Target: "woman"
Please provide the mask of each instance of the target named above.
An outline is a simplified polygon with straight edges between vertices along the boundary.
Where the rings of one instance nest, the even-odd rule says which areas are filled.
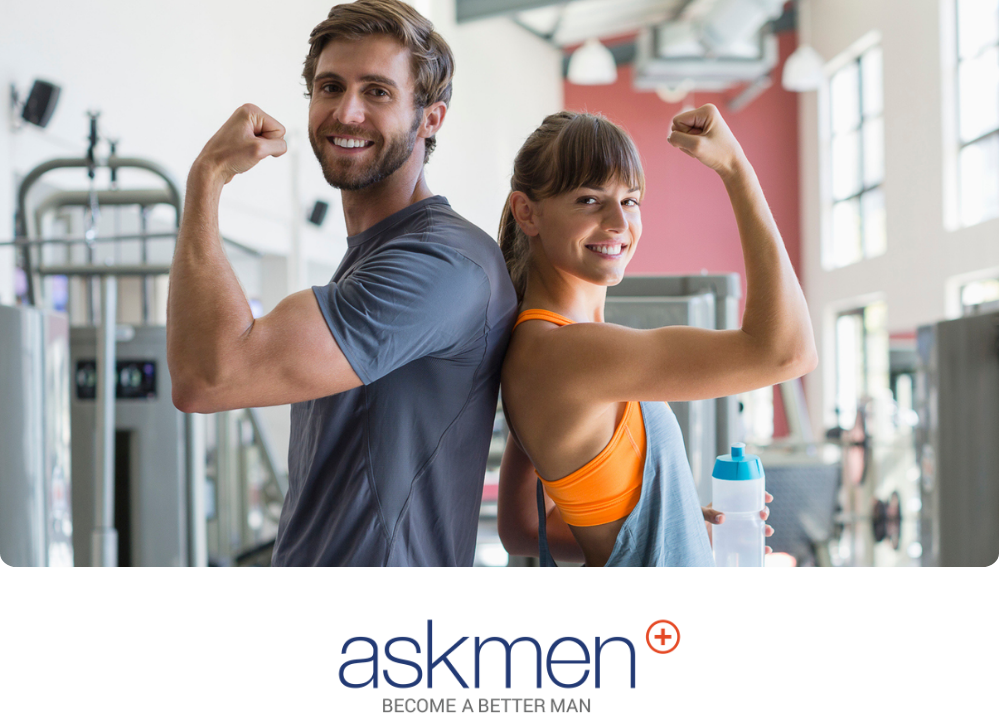
[[[815,368],[816,354],[806,303],[754,171],[715,106],[709,105],[676,116],[667,142],[716,171],[726,187],[738,225],[746,265],[747,291],[743,324],[740,330],[709,330],[680,326],[640,331],[603,322],[606,287],[619,283],[640,239],[644,177],[636,148],[623,130],[602,117],[569,112],[549,116],[519,151],[500,228],[500,243],[522,306],[502,371],[503,404],[511,430],[501,469],[498,528],[507,551],[516,555],[546,555],[546,544],[556,558],[594,565],[712,565],[706,521],[719,522],[716,512],[700,508],[676,419],[666,403],[732,395],[797,377]]]

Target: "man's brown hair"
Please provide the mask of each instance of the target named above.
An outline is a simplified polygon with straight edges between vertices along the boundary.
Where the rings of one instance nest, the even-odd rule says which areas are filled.
[[[314,76],[319,56],[328,42],[336,39],[357,40],[373,35],[381,34],[394,37],[410,51],[415,93],[415,105],[419,111],[436,102],[443,102],[448,105],[451,97],[454,62],[453,54],[445,41],[434,29],[433,24],[409,5],[399,0],[359,0],[353,3],[336,5],[331,9],[328,18],[315,27],[310,36],[310,49],[305,60],[303,72],[307,97],[312,98]],[[436,137],[425,138],[425,159],[429,157],[436,144]]]

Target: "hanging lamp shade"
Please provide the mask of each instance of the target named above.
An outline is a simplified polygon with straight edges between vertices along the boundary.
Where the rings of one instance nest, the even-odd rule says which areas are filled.
[[[787,91],[802,92],[817,90],[824,80],[824,62],[821,56],[809,45],[801,45],[789,56],[785,62],[782,75],[782,85]]]
[[[656,87],[655,91],[658,97],[664,102],[671,104],[681,103],[695,87],[695,83],[692,79],[688,78],[683,80],[675,85],[661,85]]]
[[[590,38],[581,46],[575,50],[570,58],[567,75],[569,82],[581,85],[591,85],[612,84],[617,80],[617,72],[616,63],[610,50],[599,42],[598,38]]]

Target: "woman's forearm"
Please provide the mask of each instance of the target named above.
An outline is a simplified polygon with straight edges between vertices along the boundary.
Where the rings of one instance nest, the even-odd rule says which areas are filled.
[[[743,331],[759,342],[763,351],[771,354],[779,364],[800,375],[813,368],[816,352],[807,305],[799,283],[755,172],[743,155],[733,165],[720,173],[732,204],[741,239],[747,278],[746,304],[742,327]]]
[[[558,508],[552,503],[547,513],[546,534],[550,552],[555,560],[567,562],[581,563],[585,561],[585,557],[575,537],[562,517]]]

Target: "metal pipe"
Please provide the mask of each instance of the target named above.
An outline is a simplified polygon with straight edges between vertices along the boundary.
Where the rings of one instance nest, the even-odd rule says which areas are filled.
[[[148,229],[149,214],[150,210],[147,205],[140,205],[140,227],[142,235],[140,247],[140,263],[145,266],[148,262],[148,240],[146,236]],[[145,276],[142,280],[141,297],[142,295],[142,314],[143,322],[146,326],[150,324],[150,305],[153,288],[153,280],[151,276]]]
[[[93,276],[88,276],[83,280],[85,288],[86,308],[87,325],[97,326],[97,309],[99,302],[99,285]],[[89,265],[94,265],[94,249],[92,241],[85,240],[86,248],[86,258]],[[46,273],[39,267],[38,274],[42,276]],[[39,266],[42,265],[40,253]]]
[[[65,245],[75,245],[88,243],[84,237],[70,238],[59,238],[33,239],[20,237],[7,241],[0,241],[0,246],[13,246],[18,247],[26,245],[44,245],[48,244]],[[172,239],[177,237],[177,232],[164,232],[158,233],[110,235],[96,238],[94,244],[113,242],[140,240],[144,238],[149,240],[164,239]]]
[[[57,275],[91,277],[100,276],[133,276],[162,275],[169,274],[170,265],[121,265],[117,266],[91,265],[45,266],[39,270],[39,274],[45,276]]]
[[[92,182],[95,178],[96,158],[95,153],[95,149],[99,139],[97,128],[97,121],[101,112],[88,112],[89,122],[90,127],[88,141],[89,142],[86,156],[88,176]]]
[[[773,82],[768,72],[752,82],[746,87],[735,97],[726,103],[728,107],[732,112],[738,112],[747,105],[772,86]]]
[[[93,164],[86,158],[61,158],[42,163],[31,170],[22,181],[18,190],[16,221],[16,236],[29,238],[26,208],[28,192],[43,175],[56,169],[75,168],[91,168]],[[104,161],[94,160],[93,167],[112,167],[116,169],[128,167],[143,169],[159,176],[165,181],[170,197],[170,203],[176,208],[178,224],[182,213],[182,202],[179,187],[170,174],[158,164],[139,158],[121,158],[115,157]],[[30,305],[35,305],[35,291],[29,245],[22,246],[22,264],[27,278],[27,300]],[[103,201],[99,192],[98,200]]]
[[[88,192],[86,207],[90,214],[84,213],[84,234],[87,244],[87,257],[88,263],[93,264],[95,260],[95,255],[93,243],[98,235],[98,227],[100,215],[100,206],[97,196],[97,192],[94,186],[94,169],[92,164],[88,169],[91,186]],[[86,280],[88,291],[88,324],[95,324],[98,287],[98,280],[92,277]],[[92,128],[91,147],[88,153],[88,158],[92,159],[93,145],[96,119],[91,117]],[[39,268],[42,264],[42,257],[40,252],[39,257]],[[37,227],[41,227],[40,221]]]
[[[217,499],[216,508],[218,549],[218,561],[229,565],[234,554],[232,524],[232,507],[234,499],[233,487],[234,461],[231,449],[230,412],[224,411],[215,414],[216,425],[215,476]]]
[[[190,565],[197,567],[206,567],[208,563],[208,545],[206,517],[205,420],[205,416],[198,414],[185,414],[185,431],[187,451],[186,462],[188,485],[189,509],[188,516]]]
[[[30,245],[59,244],[67,245],[82,244],[88,244],[86,238],[68,238],[32,239],[25,237],[18,237],[13,240],[0,242],[0,247],[7,246],[24,247]],[[94,244],[105,242],[115,242],[127,240],[140,240],[144,238],[151,240],[177,238],[177,232],[161,232],[163,233],[131,234],[99,237],[94,240]],[[224,244],[235,248],[255,258],[262,257],[264,253],[239,242],[223,236],[222,240]]]
[[[112,275],[101,276],[101,321],[97,329],[96,436],[97,440],[94,497],[95,518],[91,549],[92,564],[97,567],[116,567],[118,563],[118,539],[114,524],[115,439],[116,367],[116,332],[117,278]]]
[[[95,190],[95,200],[99,206],[142,205],[151,206],[161,204],[172,205],[172,194],[165,188],[146,188],[141,189]],[[56,191],[48,195],[36,206],[34,214],[35,230],[40,234],[42,219],[46,213],[69,206],[87,209],[92,201],[89,191]],[[118,233],[104,235],[108,237],[116,237]],[[91,241],[99,240],[95,235]]]

